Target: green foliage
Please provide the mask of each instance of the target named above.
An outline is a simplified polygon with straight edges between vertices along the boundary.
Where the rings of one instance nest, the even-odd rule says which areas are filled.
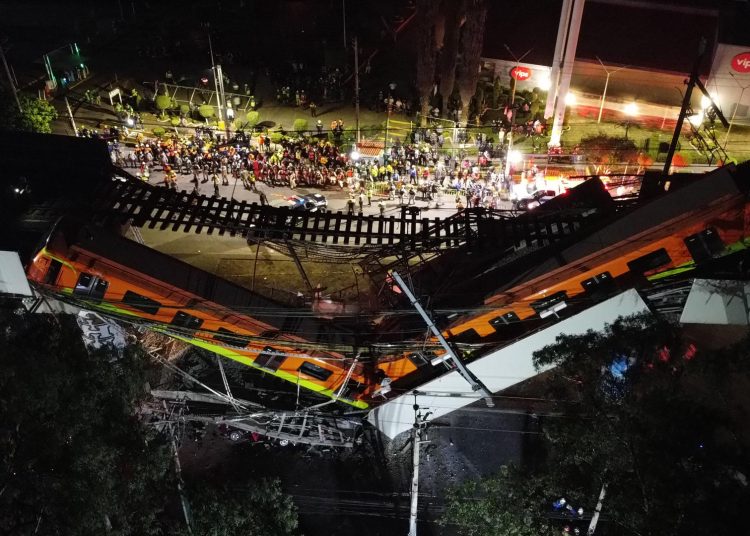
[[[205,119],[209,119],[213,117],[215,113],[214,107],[209,104],[204,104],[198,107],[198,112],[201,117]]]
[[[293,126],[293,130],[298,133],[304,132],[304,131],[308,130],[308,123],[307,119],[302,118],[298,118],[294,120]]]
[[[277,144],[281,142],[284,137],[284,136],[281,132],[275,131],[270,133],[270,138],[272,143]]]
[[[153,134],[158,138],[162,137],[165,133],[165,129],[163,127],[158,126],[154,128],[153,129]]]
[[[255,111],[249,111],[246,115],[247,126],[250,128],[254,127],[259,121],[260,119],[259,112]]]
[[[614,137],[601,133],[583,138],[580,143],[581,148],[589,161],[591,161],[598,165],[602,165],[616,163],[634,163],[637,161],[638,151],[634,141],[626,138]]]
[[[170,452],[165,441],[143,426],[135,415],[136,404],[144,395],[146,360],[140,348],[129,347],[120,358],[105,350],[89,353],[83,345],[79,329],[73,317],[13,313],[3,309],[0,313],[0,414],[0,473],[2,480],[0,499],[0,533],[85,536],[93,534],[144,535],[163,533],[165,506],[175,494]]]
[[[176,127],[180,125],[180,121],[181,121],[179,117],[173,116],[170,120],[170,124],[174,127]]]
[[[619,319],[601,332],[590,331],[580,336],[560,335],[554,343],[533,354],[537,367],[553,367],[545,377],[546,398],[569,401],[563,414],[543,421],[544,460],[537,460],[537,467],[530,475],[514,472],[465,485],[452,492],[444,521],[458,524],[460,535],[545,533],[544,524],[550,522],[551,502],[562,496],[591,512],[602,485],[607,484],[603,527],[609,535],[677,536],[684,534],[728,534],[744,520],[744,505],[750,504],[750,491],[742,481],[748,473],[747,453],[750,445],[744,416],[750,408],[746,385],[750,384],[750,339],[736,347],[718,352],[697,352],[684,339],[679,329],[645,314]],[[630,365],[621,380],[612,375],[609,366],[622,358]]]
[[[49,102],[25,95],[19,95],[23,112],[21,113],[20,124],[22,130],[26,130],[34,132],[47,133],[51,133],[51,122],[58,117],[56,110]]]
[[[166,110],[171,108],[173,104],[172,99],[167,95],[162,94],[155,97],[155,105],[158,110],[163,113]]]
[[[446,498],[447,507],[440,524],[456,526],[458,533],[467,536],[558,536],[561,531],[552,529],[546,517],[540,514],[550,502],[549,497],[554,497],[556,490],[551,485],[549,479],[524,474],[514,467],[503,467],[497,475],[477,481],[469,481],[459,487],[449,490]]]
[[[10,91],[0,84],[0,129],[47,133],[51,133],[51,124],[58,116],[56,109],[48,102],[31,96],[19,93],[18,97],[23,111],[19,111],[16,101]]]
[[[193,521],[193,532],[199,536],[229,535],[246,536],[285,536],[295,534],[298,525],[297,510],[290,497],[283,493],[278,480],[268,481],[257,481],[238,489],[206,487],[204,483],[188,484]]]
[[[189,105],[185,104],[181,104],[179,107],[179,111],[182,116],[186,116],[190,113],[190,109]]]

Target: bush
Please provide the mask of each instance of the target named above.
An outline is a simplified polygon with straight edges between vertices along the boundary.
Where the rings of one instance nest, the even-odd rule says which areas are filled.
[[[633,163],[637,160],[638,152],[634,142],[626,138],[611,137],[600,133],[600,134],[587,137],[581,140],[580,146],[589,161],[599,165],[614,163]]]
[[[215,111],[213,107],[209,104],[203,104],[198,108],[198,112],[201,117],[205,119],[208,119],[214,116]]]
[[[174,127],[176,127],[180,125],[180,118],[175,116],[170,119],[170,124]]]
[[[283,138],[283,134],[280,132],[272,132],[270,135],[271,142],[277,144],[281,142]]]
[[[163,117],[166,110],[172,107],[172,99],[167,95],[158,95],[155,100],[156,108],[160,111],[160,115]]]
[[[189,105],[185,104],[183,104],[179,106],[179,110],[181,115],[186,116],[190,113],[190,109]]]
[[[256,111],[249,111],[246,115],[247,127],[249,128],[253,128],[259,121],[259,113]]]
[[[308,130],[308,123],[307,119],[302,118],[298,118],[294,120],[293,126],[293,130],[298,133],[300,133]]]
[[[153,129],[153,134],[158,138],[162,137],[165,133],[165,129],[162,127],[158,126]]]

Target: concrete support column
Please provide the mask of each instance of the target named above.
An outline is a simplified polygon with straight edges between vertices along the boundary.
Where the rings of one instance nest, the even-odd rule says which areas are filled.
[[[553,123],[550,142],[550,146],[559,146],[561,136],[566,105],[565,104],[565,98],[569,90],[575,58],[585,0],[573,0],[573,4],[570,21],[567,32],[566,43],[564,57],[560,70],[559,81],[557,87],[553,118]]]
[[[564,60],[564,55],[568,26],[570,21],[571,9],[573,0],[563,0],[555,49],[550,74],[550,85],[544,113],[545,118],[553,117],[554,109],[561,68]]]

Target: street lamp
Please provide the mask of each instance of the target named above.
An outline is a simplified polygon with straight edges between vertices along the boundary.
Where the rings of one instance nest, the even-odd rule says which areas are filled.
[[[565,95],[565,96],[564,100],[566,105],[569,106],[575,106],[577,99],[575,95],[571,92],[570,92]]]
[[[739,106],[742,101],[742,98],[746,89],[750,88],[750,85],[741,86],[739,82],[734,74],[730,71],[729,73],[741,89],[741,92],[739,98],[736,103],[731,117],[725,138],[724,145],[724,151],[726,151],[728,141],[730,132]]]
[[[638,106],[635,102],[630,102],[623,107],[623,111],[628,117],[624,123],[625,131],[625,138],[627,139],[630,126],[634,123],[632,119],[629,119],[637,116],[639,111]]]
[[[509,156],[511,151],[513,143],[513,129],[515,118],[515,109],[514,104],[517,80],[512,85],[511,101],[510,105],[511,109],[511,121],[510,130],[507,137],[508,139],[508,146],[507,150]],[[506,43],[504,47],[515,61],[515,63],[516,73],[520,63],[533,49],[532,47],[521,56],[517,57]],[[506,158],[505,176],[507,177],[510,171],[510,158]]]
[[[604,104],[608,87],[609,79],[611,75],[616,73],[621,70],[625,69],[628,66],[623,66],[610,72],[599,57],[597,55],[596,58],[606,73],[606,77],[605,84],[602,95],[601,99],[599,112],[598,116],[597,123],[600,123],[603,111]]]

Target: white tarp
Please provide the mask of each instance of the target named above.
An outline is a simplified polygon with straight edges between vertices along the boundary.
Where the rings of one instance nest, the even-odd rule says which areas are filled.
[[[695,279],[683,310],[680,320],[683,324],[743,325],[748,325],[750,309],[748,302],[750,298],[750,284],[744,281]]]
[[[534,376],[538,373],[532,362],[532,353],[554,342],[559,334],[580,334],[590,330],[602,330],[605,324],[614,322],[618,317],[641,313],[649,309],[635,290],[629,290],[512,344],[491,353],[471,363],[467,366],[488,388],[493,394]],[[422,411],[432,411],[432,418],[438,418],[470,404],[481,398],[455,370],[426,383],[416,389],[420,393],[416,399]],[[372,410],[368,416],[369,421],[389,438],[411,429],[414,422],[414,389]]]
[[[23,296],[28,297],[32,296],[32,292],[27,280],[26,275],[17,252],[7,251],[0,251],[0,294],[6,294],[16,296]]]

